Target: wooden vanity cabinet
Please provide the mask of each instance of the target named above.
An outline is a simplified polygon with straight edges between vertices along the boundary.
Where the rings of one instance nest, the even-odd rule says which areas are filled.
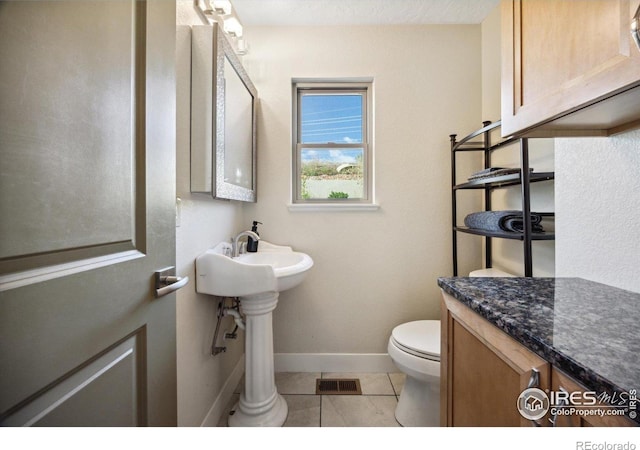
[[[533,426],[531,422],[520,415],[517,409],[517,400],[521,392],[529,387],[533,368],[539,373],[539,381],[534,386],[544,390],[550,387],[550,365],[545,361],[451,296],[443,292],[441,339],[441,426]],[[539,420],[540,424],[545,425],[549,423],[546,417]]]
[[[561,0],[502,0],[502,136],[517,135],[533,137],[576,136],[605,136],[640,126],[640,51],[631,36],[630,27],[640,0],[603,0],[583,1]]]
[[[565,391],[574,398],[576,405],[588,404],[588,396],[598,396],[602,393],[593,393],[574,379],[551,365],[459,301],[443,291],[441,327],[441,369],[440,418],[441,426],[534,426],[532,422],[521,416],[517,408],[517,400],[523,390],[531,386],[532,369],[539,373],[539,379],[535,386],[547,393]],[[548,413],[537,421],[538,426],[576,427],[597,426],[617,427],[638,426],[625,416],[573,414],[551,416],[556,412],[553,404]],[[594,404],[594,408],[602,409],[607,407]]]
[[[555,421],[555,426],[560,427],[622,427],[637,426],[625,416],[589,415],[582,415],[574,414],[569,416],[560,415],[550,418]],[[551,380],[551,385],[554,392],[564,390],[570,394],[575,393],[577,401],[581,401],[583,393],[589,391],[585,387],[558,369],[552,367]]]

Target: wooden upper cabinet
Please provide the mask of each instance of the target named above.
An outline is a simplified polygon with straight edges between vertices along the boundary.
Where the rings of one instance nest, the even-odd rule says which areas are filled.
[[[531,136],[605,136],[640,126],[640,52],[631,35],[630,28],[640,0],[502,0],[502,132],[504,136],[515,134]]]

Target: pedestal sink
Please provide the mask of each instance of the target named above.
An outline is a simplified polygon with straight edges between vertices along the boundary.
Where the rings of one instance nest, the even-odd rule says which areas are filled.
[[[245,342],[245,387],[235,408],[235,413],[229,417],[229,426],[282,426],[288,414],[288,406],[276,389],[274,374],[272,316],[272,311],[276,308],[280,292],[295,287],[303,281],[308,271],[313,265],[312,259],[306,254],[294,251],[289,247],[275,245],[260,239],[257,252],[243,254],[233,258],[225,255],[231,254],[231,244],[223,242],[196,258],[196,290],[200,293],[225,297],[239,297],[242,309],[246,317]]]

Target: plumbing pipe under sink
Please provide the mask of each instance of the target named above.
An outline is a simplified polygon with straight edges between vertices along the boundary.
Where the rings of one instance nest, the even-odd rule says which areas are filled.
[[[234,320],[236,324],[240,329],[245,330],[245,322],[243,317],[242,316],[236,309],[232,308],[224,308],[223,311],[223,315],[226,316],[230,316],[234,317]]]

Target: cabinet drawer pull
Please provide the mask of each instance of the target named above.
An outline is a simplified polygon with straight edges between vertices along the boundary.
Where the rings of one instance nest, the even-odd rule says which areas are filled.
[[[534,368],[532,368],[530,378],[527,387],[528,388],[540,387],[540,374],[538,370]]]
[[[560,386],[559,390],[567,395],[563,396],[558,402],[557,406],[555,408],[555,412],[551,418],[549,418],[550,423],[551,421],[552,427],[556,427],[557,425],[557,421],[559,413],[559,410],[564,408],[565,407],[569,406],[568,398],[568,392],[564,388]]]
[[[532,368],[531,371],[530,377],[527,385],[527,389],[532,388],[540,388],[540,373],[536,368]],[[530,419],[530,422],[536,427],[540,427],[543,425],[537,420]]]
[[[634,17],[633,18],[631,24],[631,34],[639,50],[640,50],[640,5],[639,5]]]

